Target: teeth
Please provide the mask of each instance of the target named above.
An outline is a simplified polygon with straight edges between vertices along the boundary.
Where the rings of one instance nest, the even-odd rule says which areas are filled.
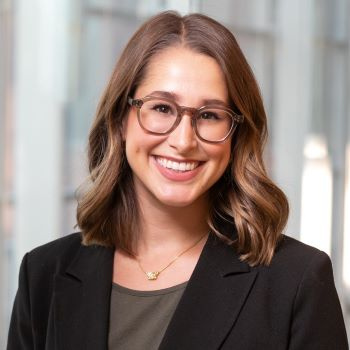
[[[162,166],[166,168],[181,172],[192,170],[199,166],[199,162],[179,162],[168,160],[164,158],[156,157],[157,162]]]

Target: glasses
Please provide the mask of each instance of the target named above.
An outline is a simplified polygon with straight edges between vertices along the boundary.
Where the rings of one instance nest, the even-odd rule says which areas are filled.
[[[235,113],[230,109],[220,105],[212,105],[204,106],[198,109],[184,106],[180,106],[172,100],[167,98],[152,96],[148,96],[139,99],[128,98],[129,105],[137,108],[137,113],[138,121],[142,129],[151,134],[156,135],[165,135],[171,133],[179,124],[185,112],[189,113],[192,117],[191,122],[196,135],[202,141],[210,143],[221,143],[228,139],[233,133],[238,124],[243,122],[244,117]]]

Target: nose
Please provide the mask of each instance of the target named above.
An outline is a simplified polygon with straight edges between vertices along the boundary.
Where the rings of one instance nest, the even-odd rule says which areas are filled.
[[[192,150],[197,147],[197,139],[196,135],[192,126],[192,121],[191,114],[187,113],[183,114],[182,118],[179,124],[173,132],[169,135],[167,140],[169,145],[177,150],[178,154],[188,154]]]

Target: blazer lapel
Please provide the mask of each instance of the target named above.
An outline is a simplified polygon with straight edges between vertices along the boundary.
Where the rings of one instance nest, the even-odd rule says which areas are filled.
[[[220,241],[213,233],[208,239],[197,264],[160,345],[159,350],[192,349],[211,350],[218,349],[233,326],[247,297],[254,283],[257,273],[255,269],[251,269],[248,264],[240,261],[233,248]]]
[[[64,275],[55,275],[55,286],[53,312],[53,325],[55,336],[55,349],[60,350],[76,349],[97,350],[107,349],[110,297],[113,266],[113,249],[97,246],[81,246],[75,259],[66,271]]]

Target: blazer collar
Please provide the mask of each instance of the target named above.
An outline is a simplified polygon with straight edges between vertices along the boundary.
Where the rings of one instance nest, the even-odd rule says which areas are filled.
[[[218,349],[235,322],[253,284],[256,277],[256,269],[251,269],[245,262],[241,262],[233,248],[220,241],[215,235],[210,234],[196,266],[159,347],[160,350],[183,349]],[[97,246],[81,246],[76,257],[63,275],[56,275],[55,280],[54,309],[55,339],[56,349],[83,348],[89,350],[107,349],[109,321],[110,298],[113,268],[113,249]]]
[[[219,349],[224,340],[234,325],[253,285],[257,274],[256,269],[250,268],[248,264],[240,261],[233,248],[222,242],[215,235],[210,235],[208,239],[193,273],[164,336],[159,348],[161,350],[184,349],[195,349],[210,350]]]

